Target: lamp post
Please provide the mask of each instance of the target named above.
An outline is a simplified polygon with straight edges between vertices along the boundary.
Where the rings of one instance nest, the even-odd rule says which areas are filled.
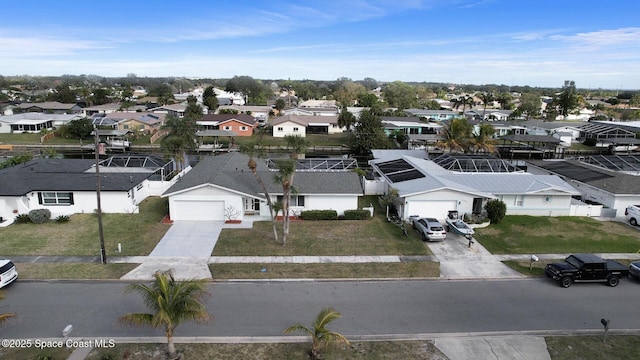
[[[101,181],[99,169],[99,139],[97,126],[94,125],[94,146],[95,158],[96,180],[97,209],[98,225],[99,230],[100,248],[100,256],[102,265],[107,263],[105,247],[104,240],[103,225],[102,221],[101,200]]]

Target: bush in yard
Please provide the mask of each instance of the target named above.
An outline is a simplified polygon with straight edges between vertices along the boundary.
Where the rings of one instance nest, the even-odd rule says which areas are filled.
[[[346,220],[366,220],[370,219],[371,215],[369,211],[367,210],[345,210],[344,213],[344,217],[342,217]]]
[[[31,219],[28,214],[19,214],[15,217],[14,222],[16,224],[21,224],[30,223],[32,222]]]
[[[485,210],[487,211],[487,216],[492,224],[497,224],[502,221],[506,214],[506,204],[502,201],[498,199],[494,199],[487,202],[485,206]]]
[[[333,210],[307,210],[301,212],[300,217],[304,220],[337,220],[338,218],[337,211]]]
[[[61,216],[56,217],[55,221],[58,223],[65,223],[70,221],[70,220],[69,216],[63,215],[59,215]]]
[[[32,222],[37,224],[41,224],[46,222],[50,220],[51,216],[51,211],[47,209],[34,209],[29,212],[28,215]]]

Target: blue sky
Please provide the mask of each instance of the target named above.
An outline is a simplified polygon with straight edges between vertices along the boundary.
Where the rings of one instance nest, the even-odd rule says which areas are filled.
[[[369,77],[382,81],[426,81],[459,84],[499,84],[562,87],[564,80],[574,80],[579,88],[639,89],[640,83],[640,0],[405,0],[231,1],[67,0],[53,1],[22,0],[2,3],[2,20],[0,24],[0,75],[33,75],[92,74],[110,77],[134,73],[139,76],[173,76],[225,78],[243,74],[259,79],[301,79],[334,80],[342,76],[357,80]]]

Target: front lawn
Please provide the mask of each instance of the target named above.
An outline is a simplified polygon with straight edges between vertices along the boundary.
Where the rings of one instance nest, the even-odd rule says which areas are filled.
[[[506,216],[500,224],[493,224],[486,228],[476,229],[475,238],[490,252],[496,254],[532,254],[555,253],[565,254],[570,253],[634,253],[640,250],[640,237],[638,231],[625,224],[612,221],[600,221],[585,217]]]
[[[4,228],[0,228],[0,252],[3,256],[24,255],[98,256],[100,253],[98,223],[98,217],[94,214],[77,214],[70,217],[70,221],[65,223],[58,223],[53,221],[43,224],[13,224]],[[111,255],[148,255],[168,229],[170,225],[160,223],[167,212],[166,199],[154,197],[145,200],[140,206],[140,214],[103,214],[103,230],[107,257]],[[117,253],[117,243],[122,243],[122,253]]]
[[[408,229],[409,236],[404,237],[399,227],[386,221],[383,216],[375,216],[369,220],[291,221],[289,238],[286,246],[274,241],[271,221],[255,222],[252,229],[223,229],[213,252],[213,256],[323,256],[376,255],[429,255],[428,251],[416,232]],[[281,238],[281,222],[276,223]]]

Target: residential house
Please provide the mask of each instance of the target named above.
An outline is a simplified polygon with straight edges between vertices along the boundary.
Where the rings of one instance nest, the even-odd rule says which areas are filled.
[[[107,114],[96,114],[91,118],[94,125],[104,127],[111,127],[114,129],[126,131],[137,132],[148,134],[152,134],[158,131],[164,123],[166,114],[160,113],[138,112],[115,112]]]
[[[196,121],[197,127],[202,130],[222,130],[232,132],[239,136],[249,136],[253,135],[254,130],[259,124],[253,116],[245,114],[205,114],[200,120]]]
[[[509,110],[493,109],[473,109],[464,113],[467,119],[474,119],[483,121],[507,121],[513,112],[513,111]]]
[[[286,115],[276,118],[271,121],[274,137],[283,137],[287,135],[296,135],[304,137],[309,133],[326,134],[332,134],[344,132],[346,129],[338,125],[338,116],[316,116],[294,115]]]
[[[290,115],[309,116],[328,117],[337,116],[340,111],[338,108],[326,107],[310,108],[312,107],[298,107],[296,108],[287,109],[283,110],[283,115]]]
[[[83,108],[83,113],[85,117],[89,117],[98,114],[108,114],[116,112],[137,112],[146,111],[146,107],[142,105],[134,105],[125,109],[123,108],[121,103],[108,103],[110,104],[99,105],[87,107]]]
[[[441,110],[419,109],[405,109],[404,112],[410,115],[415,117],[424,118],[431,122],[449,121],[455,118],[461,117],[461,115],[451,110]]]
[[[640,204],[640,155],[591,155],[576,159],[549,161],[529,161],[528,171],[547,174],[554,174],[560,176],[580,192],[581,200],[592,204],[599,204],[605,207],[602,216],[624,216],[624,212],[627,206]]]
[[[217,114],[224,110],[231,110],[236,111],[240,114],[245,114],[250,115],[256,119],[260,124],[265,124],[268,120],[269,116],[273,109],[273,107],[268,105],[262,106],[238,105],[222,105],[217,108],[215,112]]]
[[[74,103],[62,103],[55,101],[51,102],[33,103],[22,103],[17,105],[18,109],[23,112],[37,112],[51,114],[78,114],[82,112],[82,108]]]
[[[373,150],[374,160],[370,161],[375,181],[382,181],[385,185],[381,187],[383,194],[398,194],[393,203],[401,219],[408,220],[410,216],[431,217],[444,220],[449,211],[455,210],[462,214],[481,214],[488,199],[500,199],[507,205],[507,215],[565,216],[571,214],[571,197],[580,193],[556,175],[536,175],[524,172],[497,158],[486,156],[444,154],[434,160],[426,158],[426,153],[420,157],[416,157],[416,150],[398,151]]]
[[[95,213],[97,206],[95,160],[81,159],[35,159],[28,162],[0,170],[0,226],[10,225],[17,214],[27,214],[31,210],[44,208],[50,210],[53,218],[63,215],[70,215],[80,213]],[[160,158],[144,156],[121,156],[106,159],[100,162],[101,208],[104,213],[135,213],[139,211],[139,204],[148,197],[161,195],[173,182],[168,178],[171,173],[171,163],[164,163]]]
[[[71,121],[80,119],[83,117],[79,114],[53,114],[29,112],[12,115],[0,116],[0,133],[38,133],[44,130],[50,130],[63,125],[67,124]]]
[[[163,106],[154,107],[147,110],[154,113],[160,113],[177,118],[183,118],[187,107],[187,105],[183,103],[178,104],[162,105]]]
[[[172,220],[193,220],[208,221],[241,220],[249,218],[264,219],[270,217],[265,194],[253,173],[247,167],[249,156],[238,152],[231,152],[215,156],[205,157],[161,196],[168,198],[170,216]],[[298,166],[294,178],[295,193],[291,195],[291,203],[290,216],[295,216],[306,210],[334,210],[341,214],[350,209],[358,209],[358,197],[363,193],[357,173],[347,169],[339,170],[306,166]],[[278,168],[266,166],[268,162],[257,160],[257,173],[266,187],[273,202],[281,200],[283,193],[282,186],[273,181]],[[298,162],[309,162],[313,159],[305,159]],[[331,159],[319,159],[326,162]]]

